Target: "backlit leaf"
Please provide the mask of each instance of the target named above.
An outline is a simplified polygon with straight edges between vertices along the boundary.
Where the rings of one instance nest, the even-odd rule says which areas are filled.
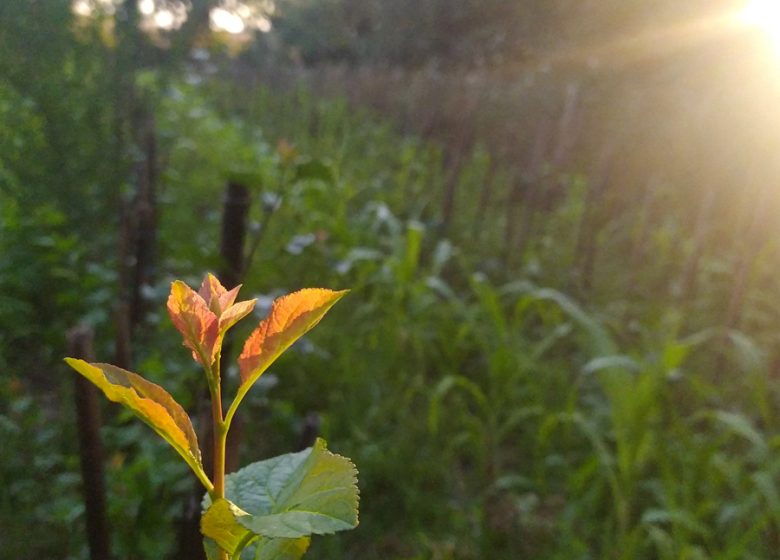
[[[209,273],[204,279],[198,293],[203,299],[215,315],[220,316],[224,310],[233,305],[241,286],[240,284],[228,292],[220,282],[213,274]]]
[[[267,368],[272,362],[299,338],[316,325],[325,314],[347,291],[333,291],[325,289],[306,289],[281,297],[275,301],[269,314],[252,333],[247,340],[239,359],[241,386],[250,386]]]
[[[194,359],[208,368],[213,363],[217,350],[216,343],[219,333],[219,322],[216,314],[210,309],[203,297],[184,283],[177,280],[172,284],[167,306],[171,319],[184,338],[183,344],[192,350]]]
[[[297,453],[288,454],[252,464],[226,477],[226,496],[234,505],[218,501],[211,506],[207,495],[204,505],[208,507],[202,526],[204,535],[216,541],[228,551],[242,541],[246,542],[248,536],[237,525],[260,537],[257,543],[257,558],[264,560],[298,559],[309,545],[301,539],[312,534],[327,534],[353,528],[358,525],[358,502],[357,471],[349,459],[329,452],[323,440],[318,439],[313,447]]]
[[[226,290],[216,277],[209,272],[197,293],[181,281],[173,282],[168,302],[168,309],[174,324],[184,337],[184,345],[192,349],[195,360],[208,367],[212,364],[221,347],[222,340],[227,330],[253,311],[255,299],[234,303],[241,286],[237,286],[231,290]]]
[[[219,327],[220,335],[223,336],[228,329],[252,312],[257,301],[253,299],[251,300],[239,302],[226,309],[219,317]]]
[[[64,360],[74,369],[102,390],[109,400],[123,404],[152,428],[180,454],[209,491],[211,485],[202,467],[200,451],[196,435],[188,415],[166,390],[136,374],[109,364],[98,363],[92,364],[79,359],[68,358]]]
[[[302,537],[294,539],[275,539],[261,538],[257,541],[256,546],[255,560],[299,560],[309,548],[310,542],[310,537]]]
[[[232,556],[239,554],[244,547],[252,540],[256,538],[254,534],[238,522],[238,518],[250,515],[226,499],[220,499],[213,503],[202,517],[200,525],[202,533],[215,541],[219,547],[226,551]]]
[[[268,538],[260,537],[243,526],[237,519],[250,515],[228,500],[221,499],[212,504],[201,519],[201,530],[204,535],[208,535],[205,545],[207,549],[212,548],[210,557],[217,558],[216,550],[213,546],[214,542],[233,557],[260,560],[297,560],[303,556],[310,544],[310,537],[301,537],[292,539],[280,538]]]

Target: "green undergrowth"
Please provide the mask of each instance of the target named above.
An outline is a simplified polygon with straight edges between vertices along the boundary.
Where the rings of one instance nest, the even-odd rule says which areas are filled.
[[[310,334],[266,374],[257,393],[247,398],[245,418],[260,429],[244,430],[242,456],[255,459],[292,451],[308,416],[319,414],[321,436],[336,443],[333,450],[351,457],[361,473],[361,520],[357,531],[312,542],[310,557],[326,559],[457,559],[508,558],[732,559],[767,558],[776,550],[780,528],[778,398],[770,350],[779,330],[756,292],[750,296],[744,330],[721,328],[718,319],[723,297],[722,259],[707,256],[697,299],[682,304],[658,287],[669,281],[656,272],[679,256],[668,240],[675,216],[654,224],[655,260],[629,272],[626,266],[627,224],[618,221],[597,240],[603,251],[590,293],[571,280],[585,177],[563,175],[566,199],[550,211],[520,256],[503,243],[506,198],[494,197],[482,217],[476,215],[490,157],[478,148],[460,172],[455,216],[445,230],[440,220],[442,192],[449,178],[442,147],[402,133],[341,101],[317,101],[302,90],[288,96],[255,89],[226,96],[223,87],[206,84],[178,84],[155,91],[163,170],[159,192],[158,280],[144,292],[152,310],[160,310],[173,276],[193,280],[220,266],[217,256],[223,184],[231,178],[248,184],[252,197],[250,242],[259,241],[242,289],[268,305],[274,296],[308,285],[353,289],[349,299],[332,311],[331,327]],[[116,412],[107,418],[109,498],[118,558],[161,558],[175,549],[176,500],[189,492],[174,456],[141,429],[116,429],[129,418]],[[0,424],[9,458],[29,443],[19,433],[33,431],[39,455],[51,458],[58,503],[28,503],[13,493],[3,495],[0,529],[16,535],[33,518],[51,526],[49,549],[16,551],[0,538],[0,555],[85,558],[84,543],[64,527],[84,525],[74,474],[77,470],[70,411],[55,407],[58,422],[41,430],[35,405],[19,398],[15,384],[0,385]],[[187,366],[164,316],[151,311],[137,341],[137,370],[166,385],[185,407],[195,406],[197,373]],[[10,324],[22,315],[29,325],[44,324],[40,307],[0,308],[0,344],[17,344]],[[82,263],[98,290],[113,281],[86,250]],[[26,462],[0,461],[4,480],[30,480]],[[4,211],[3,231],[21,235],[25,224]],[[0,236],[4,271],[20,258]],[[54,237],[40,252],[66,252],[67,239]],[[494,189],[502,193],[510,178],[499,168]],[[89,321],[110,333],[110,317],[89,317]],[[1,283],[25,290],[13,273],[5,272]],[[110,336],[99,335],[99,351],[111,351]],[[26,372],[11,363],[3,364],[17,379]]]

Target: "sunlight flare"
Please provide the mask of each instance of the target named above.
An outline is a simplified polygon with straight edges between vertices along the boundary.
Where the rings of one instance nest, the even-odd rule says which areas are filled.
[[[766,34],[778,55],[780,55],[780,1],[776,0],[750,0],[740,14],[740,18],[744,24],[761,30]]]
[[[138,8],[141,13],[145,16],[149,16],[155,13],[156,7],[154,0],[140,0],[138,4]]]
[[[160,10],[154,14],[154,21],[156,26],[161,29],[165,30],[169,30],[174,28],[175,24],[175,18],[173,13],[169,10]]]
[[[240,15],[231,11],[221,8],[217,8],[212,10],[210,18],[211,19],[212,27],[216,30],[223,31],[232,34],[237,34],[242,33],[245,29],[245,25],[244,21]]]

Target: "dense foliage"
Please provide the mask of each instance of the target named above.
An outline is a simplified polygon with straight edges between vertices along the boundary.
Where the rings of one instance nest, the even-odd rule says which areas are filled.
[[[1,440],[0,557],[87,558],[69,373],[62,364],[65,330],[80,321],[95,326],[98,355],[120,354],[122,325],[110,302],[131,303],[137,240],[123,234],[154,203],[154,257],[139,286],[140,316],[133,326],[133,367],[166,386],[187,409],[197,409],[199,378],[161,312],[173,277],[195,282],[207,269],[219,269],[221,203],[226,181],[245,183],[250,193],[249,265],[243,273],[244,292],[258,296],[261,317],[275,296],[311,284],[353,288],[350,297],[332,311],[330,326],[302,339],[245,400],[252,430],[244,430],[241,462],[293,451],[311,417],[319,417],[319,432],[361,470],[361,525],[355,532],[312,542],[312,558],[552,558],[770,558],[780,545],[779,443],[777,251],[767,168],[743,178],[728,162],[760,160],[773,150],[771,135],[751,135],[749,125],[733,138],[750,145],[749,155],[726,143],[732,128],[709,131],[724,143],[701,172],[631,177],[632,160],[650,161],[660,169],[680,155],[630,149],[608,181],[590,164],[558,166],[553,158],[520,157],[532,172],[519,174],[502,153],[475,139],[453,160],[452,146],[401,131],[388,119],[337,99],[320,99],[308,90],[255,87],[218,54],[200,51],[195,58],[126,69],[101,24],[76,26],[65,2],[0,2],[0,436]],[[121,413],[107,409],[103,436],[114,553],[119,558],[176,558],[178,525],[192,483],[174,455]],[[279,31],[301,42],[312,18],[328,30],[326,2],[291,3],[288,24],[277,14]],[[516,145],[533,152],[535,129],[519,128]],[[417,48],[371,24],[375,39]],[[154,198],[141,189],[151,168],[157,169]],[[353,58],[370,48],[348,39]],[[366,2],[372,10],[390,10],[394,2]],[[28,36],[42,41],[33,51],[25,44]],[[154,129],[154,150],[147,141],[147,128]],[[157,166],[143,165],[154,152]]]

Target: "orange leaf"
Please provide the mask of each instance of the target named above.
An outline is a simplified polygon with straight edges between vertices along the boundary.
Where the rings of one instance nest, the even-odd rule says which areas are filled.
[[[242,285],[235,286],[232,290],[227,291],[217,278],[213,274],[208,273],[201,286],[198,293],[203,299],[211,311],[215,313],[218,317],[233,304]]]
[[[98,363],[92,364],[79,359],[68,358],[64,360],[74,369],[102,390],[109,400],[123,404],[137,416],[151,427],[176,450],[195,473],[209,491],[211,484],[202,467],[201,454],[196,436],[189,417],[184,410],[166,390],[136,374],[109,364]]]
[[[333,291],[325,289],[304,289],[279,298],[275,301],[267,318],[263,320],[247,340],[239,359],[241,386],[250,385],[264,372],[271,363],[298,339],[317,324],[325,314],[347,291]]]
[[[221,337],[227,330],[247,315],[253,310],[256,300],[249,300],[233,304],[242,285],[237,286],[228,292],[215,276],[209,273],[204,280],[198,293],[202,297],[209,308],[219,319],[219,333]]]
[[[219,333],[219,322],[215,313],[211,311],[203,298],[184,283],[177,280],[172,285],[167,305],[169,313],[174,324],[184,337],[183,344],[191,349],[195,360],[208,368],[213,362],[218,349],[216,344]]]
[[[256,301],[255,299],[239,302],[227,308],[219,318],[219,327],[220,335],[224,335],[227,330],[249,314],[254,308]]]

